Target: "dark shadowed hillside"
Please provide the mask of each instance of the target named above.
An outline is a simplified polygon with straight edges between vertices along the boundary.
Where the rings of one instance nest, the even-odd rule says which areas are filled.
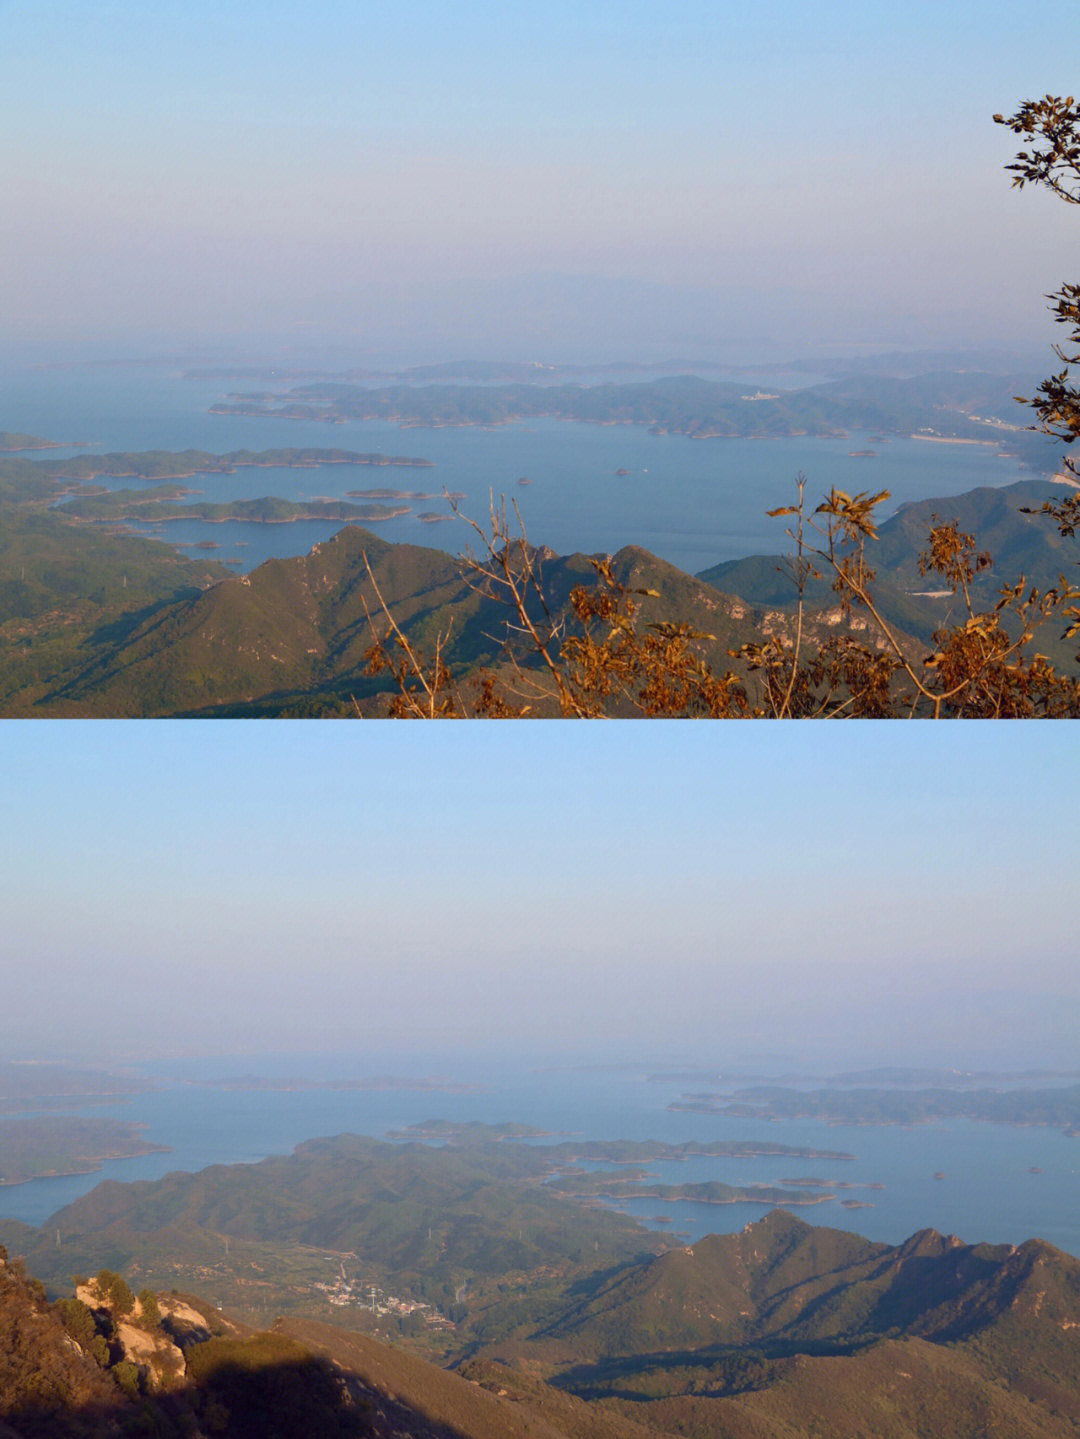
[[[568,1278],[543,1323],[521,1323],[499,1343],[462,1330],[463,1347],[448,1370],[366,1334],[295,1315],[261,1334],[237,1325],[191,1294],[143,1291],[136,1302],[118,1274],[106,1272],[55,1307],[9,1263],[0,1264],[0,1434],[21,1439],[153,1433],[168,1439],[218,1434],[244,1439],[411,1435],[415,1439],[645,1439],[649,1435],[718,1439],[871,1439],[1062,1439],[1080,1434],[1080,1263],[1036,1239],[1020,1246],[971,1246],[928,1230],[895,1247],[807,1225],[780,1211],[740,1232],[610,1270]],[[502,1301],[522,1319],[520,1299]]]

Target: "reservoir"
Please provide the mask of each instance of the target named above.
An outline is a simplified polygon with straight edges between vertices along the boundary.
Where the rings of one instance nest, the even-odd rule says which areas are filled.
[[[412,513],[371,526],[382,538],[458,552],[475,539],[463,519],[453,519],[442,492],[461,494],[460,515],[486,524],[492,503],[516,507],[530,542],[562,552],[612,553],[626,545],[640,545],[689,573],[750,553],[785,553],[785,520],[769,520],[765,511],[794,501],[796,475],[805,473],[811,510],[831,486],[851,492],[889,490],[892,498],[879,511],[884,519],[901,503],[1032,478],[1032,472],[991,444],[945,444],[853,432],[840,438],[708,439],[651,435],[644,426],[587,424],[542,419],[490,429],[401,427],[387,422],[323,422],[207,413],[228,387],[219,381],[185,380],[178,368],[119,365],[93,368],[16,370],[5,378],[0,426],[57,439],[95,441],[91,451],[197,448],[216,452],[310,446],[413,456],[434,461],[431,469],[396,469],[338,465],[306,469],[250,468],[183,481],[211,502],[270,495],[288,499],[345,498],[350,491],[389,488],[427,491],[435,498],[407,501]],[[341,527],[334,523],[304,521],[279,525],[175,521],[138,530],[186,547],[213,546],[213,556],[241,573],[272,557],[306,553]],[[101,479],[95,483],[125,489],[143,482]],[[50,459],[81,451],[45,451]]]
[[[667,1108],[681,1084],[650,1079],[648,1069],[547,1067],[541,1059],[500,1065],[451,1056],[428,1058],[423,1072],[405,1056],[340,1054],[315,1056],[254,1056],[141,1064],[159,1087],[120,1104],[88,1106],[77,1112],[141,1121],[147,1141],[171,1146],[171,1152],[109,1162],[96,1174],[41,1180],[0,1189],[0,1216],[37,1224],[103,1180],[148,1179],[218,1163],[254,1162],[313,1137],[348,1132],[384,1137],[387,1132],[436,1119],[490,1123],[521,1121],[560,1137],[682,1141],[755,1140],[850,1153],[849,1161],[769,1156],[655,1162],[646,1166],[658,1184],[686,1184],[717,1180],[731,1185],[780,1184],[783,1179],[817,1176],[849,1185],[830,1200],[794,1211],[808,1221],[895,1244],[927,1226],[971,1242],[1014,1243],[1036,1236],[1080,1256],[1080,1141],[1052,1128],[957,1121],[902,1127],[737,1119]],[[768,1211],[755,1204],[716,1205],[652,1198],[618,1200],[619,1205],[644,1222],[693,1242],[706,1234],[736,1231]],[[401,1080],[362,1090],[221,1088],[212,1081],[241,1074],[317,1079],[397,1074]],[[447,1079],[445,1089],[409,1087],[421,1073]],[[651,1223],[659,1213],[670,1217],[670,1225]],[[843,1208],[846,1197],[867,1207]]]

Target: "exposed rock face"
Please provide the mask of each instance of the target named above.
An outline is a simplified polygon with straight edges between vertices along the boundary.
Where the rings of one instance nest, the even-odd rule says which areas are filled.
[[[158,1303],[163,1325],[181,1346],[194,1342],[202,1342],[210,1337],[210,1329],[206,1317],[198,1310],[178,1297],[171,1295],[158,1295]]]
[[[109,1335],[113,1362],[127,1360],[139,1370],[143,1386],[148,1391],[167,1388],[186,1374],[186,1364],[183,1351],[165,1322],[159,1324],[145,1315],[143,1303],[136,1297],[131,1308],[122,1315],[116,1312],[108,1294],[104,1293],[98,1280],[92,1279],[76,1287],[76,1298],[89,1308]],[[193,1316],[199,1337],[210,1337],[203,1316],[186,1304],[173,1301],[175,1306],[184,1312],[184,1324],[188,1323],[186,1316]],[[164,1303],[159,1303],[159,1311],[164,1322],[167,1312]]]
[[[124,1357],[136,1365],[147,1378],[149,1388],[167,1387],[170,1382],[183,1376],[187,1370],[182,1350],[164,1334],[154,1334],[131,1323],[121,1320],[116,1324],[116,1337],[124,1352]]]

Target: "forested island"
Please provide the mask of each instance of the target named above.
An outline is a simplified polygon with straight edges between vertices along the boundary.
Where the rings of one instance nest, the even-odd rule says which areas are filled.
[[[242,450],[216,454],[202,450],[114,452],[94,456],[82,455],[66,460],[57,460],[40,466],[41,471],[56,478],[85,481],[97,478],[179,479],[201,474],[232,473],[241,468],[313,468],[326,465],[431,468],[435,463],[429,459],[336,449],[304,448],[281,448],[261,451]]]
[[[652,1140],[587,1140],[567,1138],[557,1145],[544,1147],[559,1164],[606,1162],[620,1164],[642,1164],[654,1161],[676,1161],[697,1158],[736,1158],[779,1157],[852,1161],[855,1156],[847,1152],[788,1145],[765,1139],[668,1142]],[[391,1132],[388,1137],[399,1139],[432,1139],[459,1145],[554,1137],[547,1131],[516,1123],[491,1126],[480,1123],[432,1120]]]
[[[334,499],[309,499],[296,501],[273,497],[212,502],[185,499],[197,491],[165,484],[146,491],[118,490],[77,496],[63,503],[62,513],[72,519],[97,522],[131,520],[146,523],[163,523],[185,520],[215,524],[231,521],[265,524],[279,524],[313,520],[368,524],[408,515],[412,508],[403,505],[391,506],[375,503],[362,505]]]
[[[1008,1084],[1031,1085],[1038,1081],[1080,1079],[1080,1070],[1070,1069],[981,1070],[953,1068],[920,1068],[901,1066],[883,1066],[873,1068],[826,1073],[806,1071],[775,1075],[752,1072],[687,1069],[660,1071],[646,1075],[647,1082],[668,1084],[679,1083],[747,1084],[766,1083],[776,1086],[815,1085],[828,1088],[846,1086],[901,1088],[906,1087],[947,1087],[970,1088],[977,1085]]]
[[[579,1198],[594,1197],[613,1201],[650,1198],[708,1204],[756,1204],[765,1207],[784,1207],[809,1206],[835,1200],[835,1193],[819,1191],[816,1186],[811,1194],[764,1184],[736,1186],[717,1181],[681,1184],[662,1184],[635,1172],[630,1174],[591,1172],[555,1178],[550,1185],[555,1191]]]
[[[846,435],[853,431],[873,431],[879,443],[889,436],[913,436],[928,440],[963,440],[1001,446],[1031,462],[1052,465],[1045,448],[1011,421],[1018,378],[965,372],[892,379],[871,375],[854,375],[796,390],[747,393],[747,384],[688,375],[666,376],[649,381],[586,384],[518,382],[401,384],[381,387],[330,380],[309,382],[284,392],[235,393],[209,407],[210,413],[326,422],[387,421],[405,428],[474,426],[488,429],[542,418],[605,425],[624,424],[646,426],[652,433],[700,439]]]
[[[951,1119],[977,1120],[1003,1124],[1059,1127],[1071,1136],[1080,1137],[1080,1084],[1057,1088],[975,1089],[869,1089],[863,1088],[803,1090],[773,1086],[757,1086],[725,1094],[707,1093],[683,1095],[669,1104],[668,1109],[751,1119],[811,1119],[832,1123],[877,1125],[886,1124],[913,1125]]]

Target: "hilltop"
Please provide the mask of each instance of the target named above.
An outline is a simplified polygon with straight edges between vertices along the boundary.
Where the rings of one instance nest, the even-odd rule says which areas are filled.
[[[1062,1439],[1080,1434],[1080,1262],[1037,1240],[1016,1246],[970,1245],[927,1229],[897,1247],[807,1225],[780,1211],[740,1232],[580,1278],[565,1288],[560,1306],[540,1324],[525,1322],[498,1341],[472,1340],[445,1369],[370,1335],[301,1317],[281,1318],[270,1331],[254,1332],[188,1292],[142,1290],[136,1300],[120,1275],[106,1270],[54,1306],[17,1266],[0,1261],[0,1424],[8,1439],[154,1432],[168,1439],[213,1433],[274,1439],[410,1434],[415,1439],[700,1439],[791,1439],[814,1432],[835,1439],[998,1439]]]
[[[370,700],[375,713],[386,705],[377,699],[395,687],[390,679],[365,675],[365,656],[375,637],[385,633],[386,623],[376,588],[412,642],[430,656],[440,635],[448,635],[442,655],[454,673],[466,678],[484,668],[500,669],[516,616],[498,600],[483,595],[462,561],[440,550],[383,541],[369,531],[349,526],[302,558],[268,561],[249,575],[229,577],[161,603],[115,627],[102,626],[59,660],[52,675],[7,696],[6,713],[83,715],[276,714],[353,712],[353,700]],[[727,651],[760,634],[767,615],[639,549],[630,546],[614,556],[614,574],[623,584],[657,592],[642,609],[645,619],[676,614],[711,637],[705,650],[722,670],[727,667]],[[540,552],[545,600],[553,614],[567,614],[571,589],[596,581],[590,557]],[[538,671],[537,655],[517,638],[516,651],[525,666]]]
[[[530,1403],[512,1399],[359,1334],[312,1323],[280,1323],[271,1331],[255,1331],[234,1321],[198,1297],[173,1291],[132,1295],[121,1277],[109,1271],[79,1285],[77,1295],[49,1305],[39,1285],[0,1250],[0,1433],[7,1439],[131,1439],[150,1434],[166,1439],[389,1439],[408,1433],[414,1439],[646,1439],[651,1432],[630,1419],[596,1415],[586,1402],[539,1385]]]
[[[126,520],[286,523],[314,519],[371,523],[400,514],[420,491],[350,491],[356,500],[196,500],[176,480],[196,468],[226,470],[240,464],[419,464],[413,459],[330,450],[208,453],[201,452],[122,454],[62,461],[0,460],[0,712],[7,715],[108,716],[305,716],[385,713],[399,686],[393,674],[370,672],[370,649],[394,624],[427,665],[436,654],[456,687],[458,710],[468,711],[485,684],[500,701],[539,716],[560,713],[554,682],[514,608],[499,593],[497,546],[478,569],[444,551],[412,544],[389,544],[353,523],[303,557],[269,561],[243,576],[215,563],[181,558],[169,546],[125,532]],[[940,576],[919,574],[919,558],[934,520],[954,521],[994,556],[994,565],[974,573],[969,590],[976,609],[993,613],[1002,585],[1020,577],[1044,591],[1076,575],[1075,543],[1037,510],[1062,490],[1046,479],[902,506],[869,543],[875,604],[916,668],[939,627],[965,624],[966,608]],[[694,661],[717,677],[732,672],[756,705],[764,682],[742,648],[793,639],[798,594],[783,556],[757,555],[687,574],[639,547],[629,545],[610,558],[610,579],[636,607],[636,631],[658,647],[682,626]],[[539,582],[530,590],[529,611],[558,646],[582,634],[583,622],[571,599],[574,589],[595,590],[602,556],[564,555],[512,541],[509,552],[535,567]],[[801,631],[805,655],[844,638],[863,642],[871,656],[883,654],[885,640],[857,605],[848,613],[826,576],[808,580]],[[1075,650],[1058,617],[1041,628],[1034,643],[1067,678],[1076,675]],[[104,492],[87,484],[101,474],[170,480],[150,488]],[[632,713],[635,702],[615,684],[606,704],[612,713]],[[844,699],[844,660],[830,684]]]
[[[934,629],[959,611],[955,595],[932,593],[940,587],[919,572],[918,557],[926,548],[928,531],[935,522],[956,522],[961,531],[975,534],[979,549],[991,554],[994,565],[974,577],[971,588],[976,602],[989,608],[996,602],[1001,585],[1023,574],[1030,585],[1055,586],[1062,572],[1076,580],[1077,554],[1076,540],[1062,536],[1051,522],[1037,512],[1044,501],[1062,499],[1063,487],[1041,479],[994,488],[980,488],[954,496],[907,503],[880,526],[871,554],[877,577],[876,590],[885,616],[920,638],[928,641]],[[698,578],[758,605],[792,606],[798,596],[788,570],[774,555],[756,555],[711,566],[699,573]],[[813,605],[826,604],[832,592],[826,580],[809,585],[806,598]]]
[[[1016,1246],[971,1245],[928,1229],[896,1247],[806,1224],[779,1210],[735,1235],[706,1237],[696,1245],[641,1262],[570,1296],[561,1315],[539,1328],[476,1347],[464,1373],[482,1372],[486,1364],[516,1368],[664,1431],[695,1435],[774,1436],[819,1432],[834,1439],[867,1434],[896,1436],[1073,1435],[1080,1431],[1080,1262],[1037,1240]]]

